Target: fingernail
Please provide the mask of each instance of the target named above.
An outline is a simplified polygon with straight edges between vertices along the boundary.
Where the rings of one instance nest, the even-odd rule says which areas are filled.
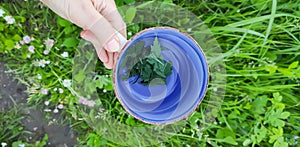
[[[111,41],[107,43],[107,50],[111,51],[112,52],[116,52],[120,50],[120,43],[117,37],[114,37]]]
[[[86,30],[85,32],[85,30],[81,32],[80,35],[81,37],[85,39]]]

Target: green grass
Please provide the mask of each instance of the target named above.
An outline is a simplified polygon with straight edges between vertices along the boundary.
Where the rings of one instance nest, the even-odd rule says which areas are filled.
[[[285,0],[269,0],[265,1],[253,0],[241,0],[233,2],[222,0],[216,1],[192,0],[174,1],[173,3],[185,8],[198,16],[212,31],[222,50],[223,56],[216,56],[208,59],[211,69],[221,61],[225,63],[226,74],[216,75],[219,79],[226,79],[226,85],[215,85],[211,84],[207,96],[196,112],[187,119],[187,124],[177,133],[169,133],[170,138],[162,143],[154,146],[234,146],[298,146],[299,139],[295,139],[294,136],[300,136],[300,109],[299,105],[300,97],[300,68],[299,64],[300,58],[300,6],[300,2],[296,0],[289,1]],[[72,79],[72,76],[80,75],[80,71],[72,71],[72,66],[81,64],[75,64],[72,58],[78,53],[76,49],[78,42],[80,29],[59,18],[47,8],[39,8],[39,4],[35,1],[3,1],[0,6],[15,17],[17,21],[22,23],[22,28],[16,25],[8,27],[4,20],[0,17],[0,28],[4,26],[5,30],[0,30],[0,52],[5,55],[9,63],[8,65],[21,81],[28,86],[29,102],[42,108],[49,107],[53,110],[60,102],[65,106],[60,115],[70,121],[74,130],[79,133],[78,142],[79,146],[86,145],[96,146],[100,144],[110,146],[119,146],[117,142],[112,142],[101,136],[101,129],[96,129],[90,126],[94,122],[98,122],[97,117],[113,117],[116,121],[132,126],[149,126],[129,116],[123,109],[112,91],[111,77],[105,77],[112,72],[106,69],[98,61],[95,75],[99,75],[97,87],[87,84],[92,81],[84,81],[91,93],[98,91],[102,103],[107,112],[108,116],[87,111],[78,102],[78,98],[72,89],[63,87],[61,83],[64,79]],[[216,115],[215,120],[208,124],[206,108],[218,105],[209,102],[209,97],[215,86],[226,86],[223,104],[218,112],[212,112],[212,116]],[[15,41],[26,35],[36,38],[32,43],[36,49],[36,53],[30,59],[26,59],[27,52],[25,47],[20,50],[10,48],[4,42],[16,34],[19,35],[11,41]],[[43,41],[48,38],[55,39],[55,44],[48,56],[43,55]],[[147,27],[156,25],[147,23],[143,24],[129,24],[127,31],[134,34]],[[51,64],[45,68],[33,66],[34,59],[43,59],[50,60]],[[120,130],[114,130],[115,136],[122,131],[119,140],[124,141],[122,135],[132,136],[131,132],[126,132],[127,127],[121,127]],[[136,0],[117,0],[117,5],[121,7]],[[41,88],[48,88],[51,95],[44,95],[40,93]],[[63,58],[59,55],[65,51],[69,52],[70,58]],[[64,93],[53,92],[53,88],[62,88]],[[37,74],[42,74],[43,80],[35,79]],[[46,100],[50,101],[50,107],[43,104]],[[133,136],[133,140],[124,140],[136,144]],[[146,145],[146,142],[138,142],[138,145]],[[86,74],[94,69],[87,69]],[[186,26],[178,27],[184,30]],[[83,79],[81,74],[77,79]],[[102,93],[105,88],[108,93]],[[161,20],[168,20],[160,16]],[[53,115],[51,112],[45,115]],[[147,134],[143,137],[147,138]]]

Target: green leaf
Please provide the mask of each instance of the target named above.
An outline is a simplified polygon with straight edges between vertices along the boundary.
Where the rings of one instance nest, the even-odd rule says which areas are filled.
[[[25,22],[26,18],[22,16],[14,16],[14,17],[17,21],[22,23]]]
[[[300,70],[298,70],[297,72],[296,70],[296,74],[297,78],[299,78],[300,80]]]
[[[293,62],[293,63],[289,65],[288,69],[294,69],[298,67],[299,61],[297,61]]]
[[[41,147],[43,147],[47,145],[48,137],[48,136],[49,135],[45,134],[42,140],[39,144],[38,146]]]
[[[153,45],[151,47],[152,54],[156,57],[161,59],[162,57],[161,51],[161,47],[159,43],[157,36],[154,40]]]
[[[269,52],[267,52],[266,55],[266,57],[273,61],[275,61],[277,59],[277,55],[273,53]]]
[[[275,92],[277,93],[273,93],[273,96],[276,102],[281,102],[282,101],[282,97],[279,92]]]
[[[285,125],[285,121],[278,119],[277,119],[271,123],[273,126],[278,127],[284,127]]]
[[[222,139],[223,138],[228,137],[235,138],[235,133],[229,129],[227,128],[221,128],[223,129],[218,129],[217,133],[216,134],[216,138]]]
[[[254,130],[255,135],[253,136],[255,137],[254,140],[252,138],[252,142],[254,142],[259,143],[267,137],[266,134],[267,136],[268,129],[266,129],[262,124],[261,128],[255,127]]]
[[[275,73],[278,67],[275,65],[267,65],[265,68],[265,70],[269,72],[271,74]]]
[[[126,11],[125,20],[127,23],[131,23],[133,20],[135,18],[137,9],[135,7],[131,7]]]
[[[71,26],[69,26],[65,28],[64,31],[66,35],[67,35],[73,32],[74,30],[75,29]]]
[[[7,26],[4,24],[0,23],[0,31],[6,30],[5,29]]]
[[[16,34],[12,37],[12,41],[13,40],[17,42],[21,40],[22,38],[17,34]]]
[[[265,107],[267,103],[268,99],[267,100],[267,96],[263,95],[265,96],[261,96],[256,98],[255,99],[252,104],[252,107],[253,111],[259,114],[263,114],[265,111]]]
[[[76,47],[77,46],[79,42],[77,38],[73,37],[70,37],[66,39],[65,40],[63,43],[64,46],[67,47],[71,48],[72,47]]]
[[[60,17],[59,17],[57,21],[58,25],[62,27],[65,27],[73,25],[72,24],[72,23]]]
[[[227,144],[238,145],[238,143],[230,136],[229,136],[225,138],[224,137],[223,142],[229,143]]]
[[[110,83],[106,84],[105,89],[108,91],[114,90],[112,89],[114,88],[112,82],[108,82]]]
[[[133,117],[131,116],[130,116],[126,119],[125,123],[128,125],[133,126],[135,125],[135,121]]]
[[[278,71],[284,75],[285,76],[290,77],[294,77],[294,74],[288,69],[279,68]]]
[[[251,140],[250,139],[246,139],[243,143],[243,146],[248,146],[251,142]]]
[[[12,50],[14,48],[15,44],[16,43],[12,40],[5,40],[4,43],[7,51],[8,50]]]
[[[166,83],[166,78],[170,75],[172,74],[172,66],[171,62],[167,62],[162,59],[161,48],[157,37],[156,37],[151,48],[145,48],[145,42],[137,42],[136,44],[129,48],[127,52],[126,51],[126,56],[122,64],[121,69],[130,69],[129,76],[127,78],[125,74],[122,79],[126,80],[130,77],[138,76],[138,78],[131,83],[133,84],[137,82],[139,78],[140,80],[140,84],[147,85],[147,86],[152,85],[161,85]],[[150,55],[150,51],[151,49],[151,53]]]
[[[288,112],[283,112],[280,114],[280,118],[283,119],[287,119],[290,115],[290,113]]]
[[[99,80],[96,80],[95,82],[95,86],[101,89],[103,88],[104,84],[104,83]]]

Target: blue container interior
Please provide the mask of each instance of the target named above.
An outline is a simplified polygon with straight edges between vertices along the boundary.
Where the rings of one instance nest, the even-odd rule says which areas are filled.
[[[143,121],[148,123],[163,124],[170,123],[182,119],[195,110],[198,105],[204,97],[207,88],[208,80],[208,66],[204,55],[199,46],[188,36],[174,29],[164,28],[155,28],[143,32],[136,36],[128,43],[119,59],[119,60],[116,66],[115,85],[119,100],[128,112]],[[127,80],[121,78],[124,72],[120,67],[124,58],[128,55],[126,50],[139,41],[145,41],[145,47],[150,47],[153,43],[156,36],[161,46],[167,48],[167,50],[163,50],[162,53],[164,60],[172,62],[172,74],[168,77],[165,85],[144,86],[144,85],[138,83],[132,84],[136,77],[132,77]],[[143,51],[142,47],[139,51]]]

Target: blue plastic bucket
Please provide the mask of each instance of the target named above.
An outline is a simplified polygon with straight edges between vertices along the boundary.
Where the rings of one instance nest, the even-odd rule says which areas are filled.
[[[201,48],[193,38],[186,34],[176,29],[168,27],[155,27],[153,28],[147,29],[140,32],[131,38],[124,46],[114,69],[114,83],[116,96],[126,111],[136,118],[146,123],[159,125],[164,124],[169,124],[181,120],[185,118],[194,111],[204,98],[206,92],[209,79],[209,68],[204,54]],[[130,71],[129,67],[124,67],[123,63],[126,56],[130,56],[130,51],[128,51],[134,44],[140,41],[145,41],[145,48],[150,47],[153,43],[157,36],[159,43],[167,50],[162,50],[163,60],[172,62],[172,74],[168,76],[164,85],[157,85],[147,86],[143,85],[138,82],[133,82],[138,77],[131,77],[125,80],[122,77],[126,71]],[[141,48],[139,51],[142,52],[146,49]]]

